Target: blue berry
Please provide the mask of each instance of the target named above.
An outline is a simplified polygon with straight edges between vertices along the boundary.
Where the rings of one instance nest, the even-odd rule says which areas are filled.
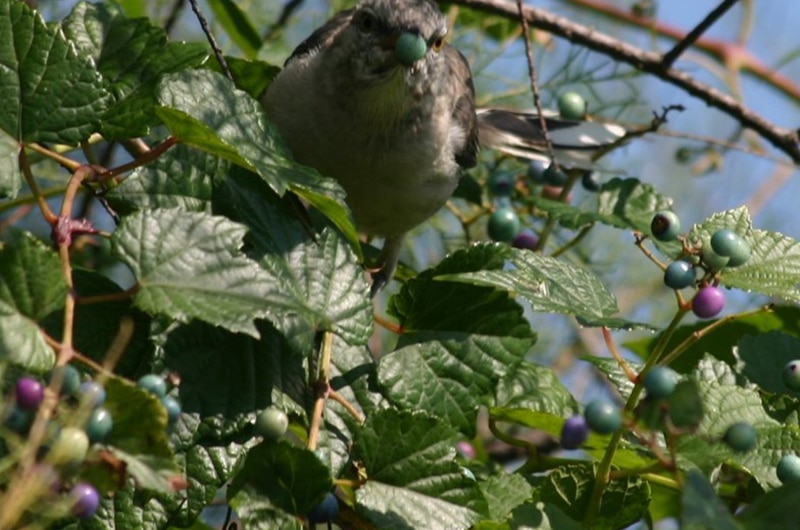
[[[694,266],[689,262],[682,260],[678,260],[669,264],[666,269],[664,275],[664,281],[665,285],[673,289],[682,289],[694,284],[696,280],[696,271]]]
[[[404,65],[409,66],[421,59],[425,56],[427,49],[427,45],[424,39],[416,33],[406,32],[399,36],[395,44],[395,56],[398,61]]]
[[[786,386],[792,390],[796,391],[800,391],[800,360],[793,360],[786,364],[782,373],[783,380]]]
[[[794,483],[800,483],[800,457],[794,454],[784,454],[777,465],[776,472],[779,479],[783,484]]]
[[[106,393],[103,387],[98,383],[94,381],[86,381],[80,385],[78,392],[81,403],[94,408],[101,406],[105,401],[106,397]]]
[[[85,428],[85,431],[91,443],[101,442],[106,438],[113,428],[113,419],[109,411],[102,407],[98,407],[93,410],[90,415]]]
[[[552,186],[562,187],[567,183],[568,177],[560,168],[556,168],[556,164],[550,164],[545,171],[543,175],[544,182]]]
[[[487,229],[489,237],[494,241],[503,242],[510,242],[519,232],[521,228],[521,222],[515,210],[509,207],[499,207],[491,215],[489,219]]]
[[[757,435],[754,427],[750,424],[746,422],[737,422],[728,427],[723,437],[723,441],[733,450],[737,452],[747,452],[755,447],[757,439]]]
[[[147,374],[139,379],[136,386],[151,393],[160,398],[162,398],[166,395],[167,389],[166,383],[163,377],[155,374]]]
[[[338,513],[339,509],[338,501],[333,493],[329,492],[318,505],[313,508],[306,515],[310,523],[324,523],[332,521]]]
[[[174,398],[170,396],[165,396],[161,398],[161,403],[165,408],[167,412],[169,426],[173,425],[177,421],[180,416],[181,412],[181,406],[179,402]]]

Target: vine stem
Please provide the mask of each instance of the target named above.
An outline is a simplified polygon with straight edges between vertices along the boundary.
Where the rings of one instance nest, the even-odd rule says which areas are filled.
[[[329,331],[323,332],[319,370],[314,381],[312,381],[312,386],[315,390],[316,395],[312,414],[307,445],[308,449],[312,451],[316,449],[322,422],[325,403],[330,395],[331,391],[329,378],[333,339],[334,335]]]

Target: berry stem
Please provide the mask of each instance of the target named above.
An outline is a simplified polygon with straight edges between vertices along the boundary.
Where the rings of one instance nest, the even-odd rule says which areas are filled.
[[[334,335],[327,330],[323,335],[321,350],[321,355],[319,369],[316,380],[311,382],[311,387],[316,389],[316,393],[309,431],[309,437],[307,443],[307,448],[312,451],[316,449],[321,426],[325,403],[331,392],[329,375],[333,341]]]
[[[618,351],[611,335],[610,329],[603,326],[602,331],[605,342],[608,349],[611,354],[617,362],[621,369],[625,372],[626,376],[630,381],[635,383],[637,380],[637,374],[632,370],[628,364],[622,357]]]

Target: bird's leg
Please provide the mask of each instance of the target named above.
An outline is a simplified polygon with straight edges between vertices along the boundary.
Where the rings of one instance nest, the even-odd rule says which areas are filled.
[[[386,237],[375,267],[368,269],[371,275],[372,283],[370,293],[373,298],[392,278],[397,266],[399,254],[405,233],[399,235]]]

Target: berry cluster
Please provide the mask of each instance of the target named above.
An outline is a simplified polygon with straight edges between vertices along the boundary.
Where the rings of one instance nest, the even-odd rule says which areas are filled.
[[[525,228],[516,209],[511,207],[509,199],[518,187],[517,177],[513,172],[499,169],[491,172],[487,179],[487,187],[492,197],[496,199],[497,204],[488,219],[487,230],[489,236],[493,241],[509,243],[516,248],[534,250],[538,243],[538,237],[530,230]],[[527,177],[530,184],[541,186],[541,196],[553,200],[561,200],[562,192],[569,179],[568,174],[555,164],[539,160],[532,160],[528,166]],[[583,97],[576,92],[565,92],[558,97],[557,104],[561,117],[567,120],[581,120],[586,117],[587,105]],[[596,173],[588,171],[582,175],[581,184],[587,191],[598,192],[602,185]],[[523,185],[520,189],[526,194],[532,191]],[[568,203],[572,200],[569,193],[563,200]]]
[[[725,268],[737,267],[743,265],[749,260],[751,252],[750,246],[742,236],[729,228],[719,229],[697,247],[688,247],[684,241],[683,256],[667,265],[664,274],[664,282],[666,286],[678,290],[693,286],[697,286],[697,291],[692,301],[692,310],[699,318],[713,318],[724,309],[725,299],[723,291],[714,281],[716,273]],[[666,210],[655,213],[650,228],[653,237],[660,241],[667,242],[678,239],[681,229],[680,220],[674,212]]]
[[[578,415],[568,418],[562,426],[561,437],[561,446],[565,449],[579,449],[587,439],[590,431],[604,435],[615,433],[623,427],[623,420],[621,411],[617,405],[604,399],[598,399],[588,403],[582,416]],[[640,380],[646,394],[645,398],[633,413],[648,426],[648,418],[645,417],[651,409],[658,411],[659,417],[650,427],[666,428],[667,424],[663,422],[663,415],[669,412],[668,400],[676,390],[679,382],[678,374],[668,366],[655,365]],[[747,422],[736,422],[728,427],[721,440],[733,450],[737,452],[748,452],[755,447],[757,439],[756,429]],[[800,479],[800,458],[797,458],[798,479]],[[800,377],[796,384],[800,385]],[[783,466],[789,468],[789,464]]]
[[[62,485],[70,483],[86,459],[92,444],[103,443],[112,432],[114,425],[112,414],[105,408],[106,392],[102,384],[92,380],[81,381],[81,376],[77,369],[70,365],[55,367],[47,382],[60,381],[59,397],[62,407],[57,408],[47,427],[47,434],[38,455],[43,464],[54,469],[54,483],[59,489],[67,492],[66,500],[71,506],[71,513],[77,518],[88,519],[96,513],[100,504],[100,494],[91,483],[76,481],[68,491]],[[21,436],[27,435],[36,415],[46,398],[45,385],[35,377],[23,376],[16,381],[14,392],[14,406],[4,413],[4,426]],[[166,382],[159,376],[151,374],[139,379],[138,386],[156,395],[161,401],[167,411],[171,426],[181,413],[179,402],[166,394]]]

